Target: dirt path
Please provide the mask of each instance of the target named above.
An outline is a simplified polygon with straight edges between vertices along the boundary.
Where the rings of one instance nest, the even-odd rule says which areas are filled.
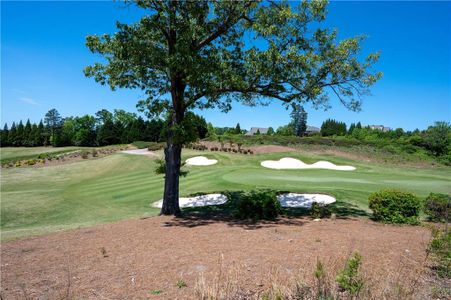
[[[293,276],[299,273],[311,277],[318,257],[327,264],[340,263],[353,251],[359,251],[363,257],[363,268],[376,278],[387,280],[394,275],[402,279],[417,275],[416,270],[423,268],[425,257],[425,249],[430,237],[429,230],[421,227],[383,225],[361,219],[331,220],[316,222],[306,219],[282,219],[277,222],[252,225],[230,222],[222,220],[176,219],[169,217],[152,217],[147,219],[126,221],[5,243],[1,244],[1,294],[4,299],[60,299],[70,295],[78,299],[194,299],[196,281],[202,273],[207,280],[217,275],[220,267],[218,261],[222,256],[222,267],[238,266],[241,270],[239,276],[249,289],[255,291],[267,287],[268,274],[277,268],[280,276]],[[175,285],[180,278],[188,286],[180,289]]]

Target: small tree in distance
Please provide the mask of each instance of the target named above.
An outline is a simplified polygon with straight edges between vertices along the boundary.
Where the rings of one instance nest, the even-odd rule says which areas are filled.
[[[241,130],[240,125],[238,122],[235,128],[235,134],[241,134]]]
[[[146,15],[137,23],[130,25],[117,23],[117,33],[87,37],[87,46],[94,53],[101,54],[106,60],[102,63],[96,63],[85,68],[85,75],[114,90],[118,88],[140,89],[147,97],[138,103],[140,108],[151,116],[163,114],[167,119],[165,158],[165,182],[161,214],[181,215],[178,201],[182,145],[193,137],[187,134],[189,125],[184,116],[191,110],[216,107],[225,112],[231,109],[233,99],[251,106],[267,103],[271,99],[279,100],[284,104],[312,102],[315,107],[329,108],[328,92],[333,93],[349,110],[360,110],[361,98],[380,77],[381,73],[371,72],[370,68],[378,59],[379,54],[371,54],[362,61],[359,56],[362,37],[349,38],[341,41],[336,40],[337,32],[320,26],[325,19],[327,1],[305,1],[293,6],[288,1],[263,3],[256,1],[177,1],[137,0],[135,4],[146,11]],[[244,45],[245,36],[251,36],[268,46],[261,48]]]
[[[303,106],[297,104],[293,104],[292,107],[292,111],[291,115],[292,123],[294,129],[295,135],[300,136],[304,136],[307,128],[307,119],[308,113],[304,110]]]

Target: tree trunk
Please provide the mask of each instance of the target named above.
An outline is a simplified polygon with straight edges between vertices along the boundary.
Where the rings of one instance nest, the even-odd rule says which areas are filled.
[[[165,153],[165,178],[163,203],[160,215],[170,215],[181,216],[181,211],[179,205],[179,182],[181,162],[182,141],[176,136],[175,127],[181,125],[183,121],[185,109],[183,105],[183,96],[185,85],[182,85],[180,79],[173,79],[171,83],[172,87],[171,91],[173,104],[171,118],[169,123],[173,127],[168,129],[167,146],[164,151]]]
[[[168,144],[164,151],[165,153],[165,162],[166,166],[165,177],[164,192],[163,203],[160,215],[172,215],[179,216],[181,215],[181,211],[179,207],[179,180],[181,161],[181,150],[182,148],[180,144],[175,144],[169,141]]]

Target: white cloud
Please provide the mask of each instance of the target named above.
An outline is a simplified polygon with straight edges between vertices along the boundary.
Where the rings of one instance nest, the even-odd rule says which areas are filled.
[[[19,100],[27,104],[33,105],[35,106],[39,106],[40,104],[33,99],[28,97],[20,97]]]

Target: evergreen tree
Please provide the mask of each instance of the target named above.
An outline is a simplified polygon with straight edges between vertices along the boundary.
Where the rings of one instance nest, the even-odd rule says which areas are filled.
[[[361,129],[362,129],[362,127],[361,122],[358,122],[356,126],[356,128]]]
[[[42,119],[41,119],[39,124],[38,126],[37,135],[36,133],[37,144],[38,146],[47,145],[48,143],[48,139],[45,133],[45,128]]]
[[[21,119],[17,127],[16,140],[15,146],[23,146],[24,136],[24,126],[22,122],[22,120]]]
[[[98,127],[97,136],[97,141],[98,145],[103,146],[108,145],[119,144],[120,142],[120,138],[117,133],[116,127],[112,119],[106,119],[102,125]]]
[[[46,123],[46,127],[49,131],[50,139],[50,143],[55,144],[57,144],[53,141],[57,138],[56,137],[57,130],[59,134],[60,132],[60,126],[61,128],[63,122],[62,118],[59,113],[56,109],[50,109],[46,114],[44,120],[45,125]]]
[[[321,135],[324,136],[331,136],[336,135],[341,136],[346,135],[346,124],[343,122],[339,122],[335,120],[331,119],[326,119],[328,120],[324,121],[321,127]]]
[[[273,128],[271,127],[269,127],[267,132],[268,133],[266,134],[271,136],[275,134],[275,132]]]
[[[31,127],[31,129],[30,134],[28,139],[29,141],[30,146],[40,146],[39,141],[39,137],[38,126],[34,123]]]
[[[352,135],[352,133],[356,127],[355,123],[351,123],[351,124],[348,131],[348,135]]]
[[[241,134],[241,130],[240,125],[238,122],[235,128],[235,134]]]
[[[1,130],[1,135],[0,146],[3,147],[9,146],[8,135],[9,135],[9,131],[7,123],[6,122],[2,131]]]
[[[31,124],[29,119],[28,118],[26,124],[24,128],[23,139],[23,145],[26,146],[30,147],[34,145],[32,138],[31,132],[32,130]]]
[[[164,140],[163,132],[164,122],[160,119],[153,119],[147,122],[146,123],[146,132],[145,134],[146,138],[145,140],[156,142],[158,142]]]
[[[295,135],[300,136],[306,135],[305,134],[307,127],[307,113],[301,105],[297,104],[293,104],[292,107],[291,117],[292,121],[291,122],[294,128]]]
[[[8,144],[11,146],[16,146],[17,130],[15,122],[13,122],[10,130],[8,136]]]

